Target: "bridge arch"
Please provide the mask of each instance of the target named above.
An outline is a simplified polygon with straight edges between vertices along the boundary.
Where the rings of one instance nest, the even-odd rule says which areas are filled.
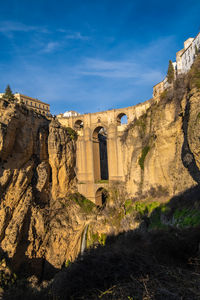
[[[108,191],[102,187],[98,188],[95,194],[95,204],[98,206],[105,206],[107,201],[108,195]]]
[[[117,119],[117,124],[118,126],[123,124],[127,124],[128,122],[128,118],[126,114],[122,112],[123,113],[118,114]]]
[[[101,126],[97,126],[94,130],[92,135],[93,151],[93,157],[94,175],[94,179],[96,182],[102,180],[108,180],[108,166],[107,147],[107,130],[105,127]]]
[[[79,119],[75,121],[74,125],[74,129],[78,130],[84,128],[84,124],[82,120],[80,119]]]

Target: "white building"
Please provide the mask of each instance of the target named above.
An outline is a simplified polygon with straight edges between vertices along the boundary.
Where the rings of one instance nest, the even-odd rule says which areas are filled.
[[[74,116],[75,117],[81,114],[77,113],[79,112],[74,111],[70,110],[72,111],[66,111],[63,115],[63,117],[73,117]]]
[[[187,73],[190,69],[193,63],[196,56],[196,50],[200,50],[200,31],[195,38],[188,38],[184,43],[184,49],[180,50],[176,55],[177,69],[177,74]]]
[[[175,71],[175,77],[180,74],[183,74],[188,72],[194,62],[196,55],[196,51],[200,52],[200,31],[195,38],[188,38],[184,43],[184,48],[177,52],[176,55],[176,61],[172,63]],[[163,91],[169,87],[171,87],[170,86],[169,82],[168,84],[167,75],[164,80],[153,87],[153,96],[154,98],[158,98]]]

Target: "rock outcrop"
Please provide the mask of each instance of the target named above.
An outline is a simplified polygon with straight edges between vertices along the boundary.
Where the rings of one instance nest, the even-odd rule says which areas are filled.
[[[200,145],[199,134],[199,120],[200,110],[199,105],[200,93],[195,88],[190,92],[185,94],[181,101],[177,103],[175,98],[165,103],[161,101],[152,105],[143,116],[133,122],[128,128],[122,144],[124,156],[124,169],[126,176],[126,187],[129,197],[147,194],[153,188],[162,191],[165,198],[172,196],[200,183],[199,170],[199,149]]]
[[[36,268],[40,274],[46,260],[55,268],[61,266],[65,260],[66,253],[68,250],[68,241],[63,245],[61,239],[65,240],[69,234],[68,210],[63,208],[63,204],[57,200],[59,197],[63,197],[70,193],[75,187],[75,174],[74,170],[75,162],[75,140],[72,140],[66,129],[61,127],[56,121],[50,121],[33,111],[29,110],[24,106],[8,102],[4,100],[0,100],[0,192],[1,196],[0,209],[0,232],[1,250],[12,260],[15,271],[24,266],[27,270],[32,267]],[[73,206],[71,206],[71,215],[73,215]],[[72,253],[71,256],[73,259],[76,254]],[[76,215],[73,220],[76,224]],[[72,242],[77,243],[74,237]]]

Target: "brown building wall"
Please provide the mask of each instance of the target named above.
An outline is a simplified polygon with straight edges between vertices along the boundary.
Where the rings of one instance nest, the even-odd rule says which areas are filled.
[[[35,110],[35,111],[44,115],[49,116],[50,114],[50,105],[37,99],[30,97],[17,93],[14,95],[16,99],[17,99],[19,103],[23,103],[29,108]]]

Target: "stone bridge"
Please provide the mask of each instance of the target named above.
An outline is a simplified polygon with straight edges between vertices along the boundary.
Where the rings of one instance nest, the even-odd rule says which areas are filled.
[[[91,113],[70,117],[58,117],[59,122],[63,125],[75,129],[78,134],[76,157],[76,171],[78,182],[78,191],[97,205],[102,205],[105,200],[106,194],[112,182],[125,182],[125,175],[123,172],[123,152],[120,138],[129,123],[138,118],[150,107],[153,101],[152,99],[151,99],[143,103],[137,105],[119,109],[115,109],[96,113]],[[121,121],[123,116],[127,116],[127,123],[122,125]]]

